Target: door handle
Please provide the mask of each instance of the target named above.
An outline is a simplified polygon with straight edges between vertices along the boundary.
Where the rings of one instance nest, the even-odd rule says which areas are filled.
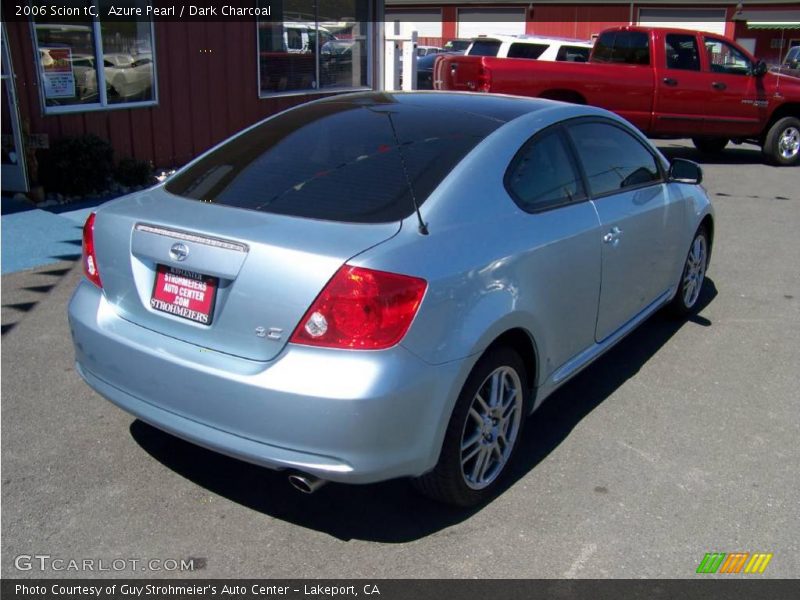
[[[727,86],[724,82],[715,82],[711,83],[712,87],[718,90],[724,90],[728,87]]]
[[[610,231],[603,236],[604,243],[617,243],[623,231],[618,227],[614,225]]]
[[[664,77],[662,81],[665,85],[670,86],[675,86],[679,83],[678,82],[677,80],[669,77]]]

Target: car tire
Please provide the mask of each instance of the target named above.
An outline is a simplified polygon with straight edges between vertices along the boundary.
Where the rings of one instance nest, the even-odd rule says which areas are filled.
[[[528,410],[531,393],[524,363],[517,352],[507,347],[498,347],[489,350],[478,362],[464,384],[449,421],[438,463],[433,470],[413,480],[415,487],[426,496],[444,503],[464,507],[476,505],[490,498],[504,474],[518,444]]]
[[[671,306],[673,314],[680,317],[684,317],[694,313],[697,309],[704,285],[709,255],[709,239],[705,227],[700,227],[696,233],[690,246],[675,296],[672,301]]]
[[[762,150],[767,160],[773,164],[780,166],[792,166],[800,164],[800,119],[793,117],[784,117],[776,121],[769,129],[763,143]]]
[[[704,154],[711,155],[720,154],[725,148],[729,142],[729,138],[692,138],[692,141],[697,150]]]

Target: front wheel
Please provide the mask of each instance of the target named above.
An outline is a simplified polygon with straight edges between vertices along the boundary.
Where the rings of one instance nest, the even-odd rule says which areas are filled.
[[[705,228],[701,227],[695,235],[688,253],[676,295],[671,304],[673,312],[679,316],[687,316],[695,311],[703,288],[708,260],[708,237]]]
[[[767,159],[778,166],[792,166],[800,163],[800,119],[793,117],[785,117],[776,121],[770,128],[765,138],[762,150]]]
[[[692,141],[695,146],[701,153],[711,155],[720,154],[728,144],[729,140],[726,138],[692,138]]]
[[[424,494],[438,501],[459,506],[472,506],[489,498],[509,462],[517,445],[523,425],[530,392],[524,364],[518,353],[509,348],[501,347],[491,350],[479,360],[462,389],[450,419],[438,463],[432,471],[414,480],[415,486]]]

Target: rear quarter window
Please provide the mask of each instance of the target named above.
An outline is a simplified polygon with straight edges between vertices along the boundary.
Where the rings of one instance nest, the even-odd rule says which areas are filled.
[[[512,43],[509,49],[507,57],[510,58],[538,59],[545,51],[549,46],[546,44],[518,43]]]
[[[499,51],[502,42],[495,40],[476,40],[472,45],[467,54],[471,56],[479,56],[496,57]]]
[[[587,62],[588,60],[591,49],[583,47],[563,45],[559,48],[556,59],[557,61],[570,62]]]

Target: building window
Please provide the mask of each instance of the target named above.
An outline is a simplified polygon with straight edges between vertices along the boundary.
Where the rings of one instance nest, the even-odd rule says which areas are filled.
[[[371,54],[372,30],[369,0],[275,0],[268,2],[261,0],[258,5],[271,8],[271,17],[257,21],[259,62],[259,89],[261,97],[279,94],[302,94],[364,89],[371,85]]]
[[[33,26],[43,104],[47,114],[82,112],[91,110],[154,105],[157,100],[152,21],[148,19],[128,20],[89,17],[82,20],[70,19],[67,23],[56,18],[36,17]],[[105,15],[112,3],[107,0],[94,0],[94,14]],[[142,14],[149,1],[136,0],[132,3],[142,7]]]

